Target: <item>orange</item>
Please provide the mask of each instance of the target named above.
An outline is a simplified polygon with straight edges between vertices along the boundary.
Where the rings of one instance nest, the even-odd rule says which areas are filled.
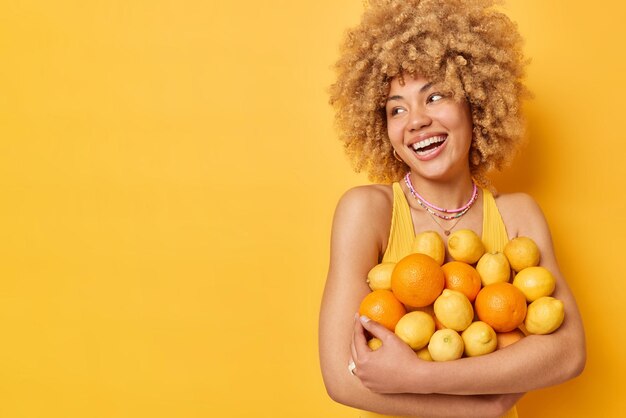
[[[524,320],[527,310],[526,299],[524,295],[518,288],[507,282],[501,282],[488,285],[481,289],[475,300],[475,310],[479,319],[488,324],[497,332],[506,332],[511,331],[520,326]]]
[[[443,265],[442,268],[445,279],[445,288],[458,291],[462,293],[473,303],[481,287],[481,277],[475,268],[466,263],[458,261],[452,261]]]
[[[424,254],[415,253],[409,255],[398,261],[392,273],[391,280],[391,288],[395,296],[403,303],[412,307],[424,307],[433,303],[437,297],[441,294],[444,287],[445,280],[443,271],[440,265],[431,257]]]
[[[366,295],[362,301],[359,308],[359,315],[364,315],[384,326],[391,331],[394,331],[397,323],[406,313],[405,307],[394,295],[390,290],[376,290]]]
[[[504,348],[516,342],[525,337],[525,335],[519,328],[512,331],[501,333],[496,333],[497,339],[497,350]]]

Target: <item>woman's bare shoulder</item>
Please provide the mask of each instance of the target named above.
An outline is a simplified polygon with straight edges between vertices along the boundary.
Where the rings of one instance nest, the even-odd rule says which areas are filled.
[[[498,206],[501,209],[510,209],[521,206],[524,208],[527,208],[532,206],[536,206],[537,204],[533,197],[526,193],[517,192],[515,193],[510,193],[498,194],[494,195]]]
[[[539,226],[543,227],[545,223],[545,219],[542,210],[534,198],[530,194],[518,192],[512,193],[500,194],[496,196],[496,203],[505,224],[510,235],[514,236],[523,235],[530,229],[534,229]]]
[[[374,184],[350,188],[340,199],[335,214],[333,231],[371,242],[375,242],[376,247],[381,248],[386,240],[390,226],[393,203],[393,193],[391,185]]]
[[[391,185],[377,184],[373,184],[354,187],[345,192],[338,203],[338,209],[343,209],[351,212],[355,211],[361,213],[365,213],[374,215],[391,211],[393,203],[393,193]]]

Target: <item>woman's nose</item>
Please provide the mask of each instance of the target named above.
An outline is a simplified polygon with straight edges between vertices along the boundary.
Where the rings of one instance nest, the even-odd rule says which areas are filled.
[[[432,121],[428,114],[421,109],[416,109],[411,112],[408,128],[412,131],[418,130],[429,125]]]

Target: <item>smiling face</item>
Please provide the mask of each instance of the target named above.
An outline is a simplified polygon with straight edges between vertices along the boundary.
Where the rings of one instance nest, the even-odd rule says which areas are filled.
[[[436,85],[423,78],[406,75],[401,79],[397,77],[391,81],[386,108],[387,130],[392,145],[399,157],[408,164],[413,173],[421,177],[436,180],[454,179],[463,174],[469,175],[469,153],[472,137],[472,119],[468,103],[464,100],[459,101],[439,90]]]

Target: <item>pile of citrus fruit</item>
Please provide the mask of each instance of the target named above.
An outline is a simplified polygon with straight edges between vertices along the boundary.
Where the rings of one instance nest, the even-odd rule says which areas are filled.
[[[433,230],[416,235],[413,253],[395,263],[381,263],[372,268],[368,275],[368,283],[372,291],[361,302],[359,313],[382,324],[410,346],[424,360],[445,361],[487,354],[507,346],[530,334],[549,334],[559,328],[564,318],[564,307],[561,301],[552,297],[556,284],[554,276],[544,267],[539,266],[540,252],[535,242],[527,237],[519,237],[509,241],[502,252],[489,253],[475,232],[465,229],[453,233],[448,240],[448,252],[454,260],[444,264],[446,249],[441,237]],[[367,342],[371,349],[377,349],[383,344],[379,339],[373,338]]]

